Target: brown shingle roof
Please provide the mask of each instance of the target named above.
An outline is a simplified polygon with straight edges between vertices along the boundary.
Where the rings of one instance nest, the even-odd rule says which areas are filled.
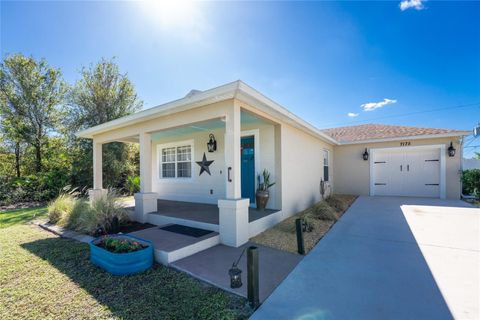
[[[408,137],[426,135],[438,135],[452,133],[457,133],[460,135],[465,135],[465,131],[454,130],[450,129],[426,128],[407,126],[401,126],[377,124],[366,124],[362,125],[342,127],[321,130],[339,142],[349,142],[369,140],[380,139],[384,139],[404,137]]]

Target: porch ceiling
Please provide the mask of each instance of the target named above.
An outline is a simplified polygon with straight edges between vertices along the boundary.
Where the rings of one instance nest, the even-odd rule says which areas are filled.
[[[225,128],[225,124],[224,119],[213,119],[208,121],[170,129],[166,130],[159,131],[152,134],[152,140],[154,141],[177,136],[184,136],[189,135],[200,132],[209,132],[213,130]],[[241,111],[241,125],[254,124],[260,124],[264,122],[262,119],[256,117],[250,113]]]
[[[176,136],[189,135],[199,132],[208,132],[212,130],[224,128],[226,123],[221,119],[212,119],[212,120],[204,122],[199,123],[195,123],[190,125],[164,130],[152,133],[151,137],[153,141]]]
[[[152,133],[151,137],[153,141],[155,141],[167,138],[179,136],[185,136],[200,132],[208,132],[213,130],[225,128],[225,124],[224,119],[213,119],[208,121],[196,123],[189,125],[159,131]],[[248,112],[242,111],[241,114],[241,125],[248,125],[261,124],[266,122],[266,121]],[[139,143],[139,136],[130,136],[117,141],[123,142],[134,143]]]

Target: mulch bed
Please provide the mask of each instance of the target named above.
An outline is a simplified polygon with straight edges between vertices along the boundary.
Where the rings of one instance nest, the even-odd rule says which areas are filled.
[[[148,223],[142,223],[134,221],[129,221],[120,225],[119,230],[119,232],[124,233],[129,233],[146,229],[150,228],[155,227],[155,225]]]

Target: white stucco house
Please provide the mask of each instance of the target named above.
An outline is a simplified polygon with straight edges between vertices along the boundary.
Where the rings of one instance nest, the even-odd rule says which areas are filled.
[[[102,181],[102,145],[114,141],[139,144],[141,191],[135,195],[135,220],[157,224],[170,221],[217,231],[223,244],[239,247],[251,237],[320,200],[320,181],[326,181],[326,192],[378,196],[386,195],[459,198],[461,193],[460,176],[462,153],[462,137],[471,133],[465,131],[380,125],[365,125],[324,130],[318,129],[241,81],[237,81],[204,91],[193,90],[183,98],[81,131],[76,135],[93,140],[94,152],[93,158],[94,188],[90,193],[92,197],[102,193],[105,187]],[[255,200],[256,176],[264,169],[268,169],[275,184],[271,189],[268,210],[259,213],[253,208]],[[216,141],[216,150],[210,153],[206,145],[211,139]]]

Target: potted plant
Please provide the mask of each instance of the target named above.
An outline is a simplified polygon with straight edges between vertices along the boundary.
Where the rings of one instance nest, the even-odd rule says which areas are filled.
[[[117,275],[126,275],[141,272],[151,267],[153,263],[153,247],[151,242],[146,240],[129,235],[118,234],[120,235],[109,235],[95,239],[90,242],[90,259],[92,263],[112,274]]]
[[[258,187],[256,193],[256,203],[257,209],[261,210],[265,209],[269,199],[269,188],[273,186],[276,182],[270,182],[270,174],[265,168],[262,173],[263,174],[258,174],[257,178],[258,182]],[[263,177],[263,181],[262,183],[262,179]]]

